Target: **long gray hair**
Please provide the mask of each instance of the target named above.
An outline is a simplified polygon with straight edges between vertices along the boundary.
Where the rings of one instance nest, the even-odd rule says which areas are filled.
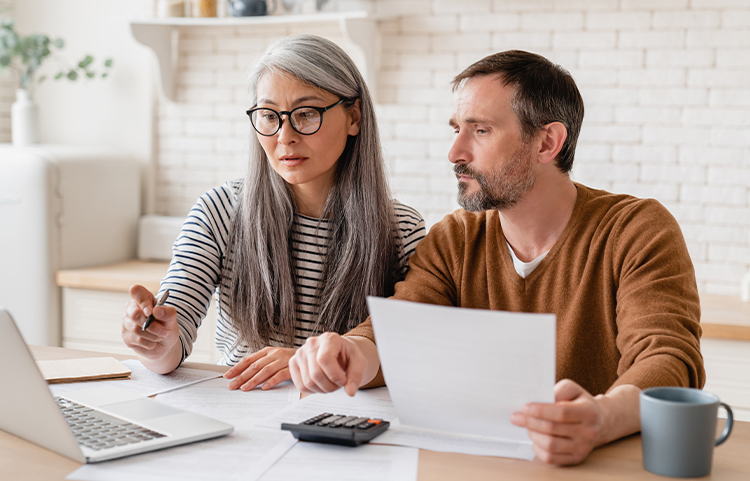
[[[394,243],[393,207],[387,182],[372,101],[364,80],[349,56],[333,42],[310,34],[279,40],[267,50],[251,71],[250,82],[253,103],[257,103],[257,86],[262,76],[270,72],[282,72],[311,85],[349,100],[343,107],[351,109],[356,98],[360,98],[361,118],[359,134],[348,138],[345,148],[336,165],[334,182],[323,209],[323,219],[329,221],[330,238],[319,293],[318,317],[314,332],[332,331],[342,333],[367,318],[366,295],[387,296],[392,294],[396,276],[396,250]],[[231,264],[229,307],[232,318],[240,333],[240,339],[255,350],[268,345],[271,333],[290,347],[294,346],[296,310],[295,273],[292,254],[292,227],[297,206],[291,188],[272,168],[256,136],[252,130],[249,165],[238,207],[232,220],[229,243]]]

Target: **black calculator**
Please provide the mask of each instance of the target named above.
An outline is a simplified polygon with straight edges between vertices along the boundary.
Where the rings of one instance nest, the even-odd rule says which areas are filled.
[[[324,413],[297,424],[282,423],[281,429],[289,431],[299,440],[348,446],[357,446],[368,442],[388,429],[390,423],[381,419],[354,416],[336,415],[329,413]]]

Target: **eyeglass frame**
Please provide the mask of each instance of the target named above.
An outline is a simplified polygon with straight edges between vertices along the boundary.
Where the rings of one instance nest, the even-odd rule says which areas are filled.
[[[265,107],[254,107],[246,111],[249,118],[254,129],[258,134],[267,137],[275,136],[282,128],[284,120],[282,115],[285,115],[288,119],[291,119],[291,115],[294,111],[307,108],[318,111],[320,115],[320,122],[317,129],[313,132],[309,133],[300,132],[293,124],[290,120],[289,123],[293,130],[301,135],[313,135],[319,131],[322,126],[323,118],[323,114],[346,101],[355,100],[350,98],[341,98],[340,100],[326,107],[302,106],[297,107],[289,111],[277,111],[273,109]],[[271,134],[265,134],[259,131],[253,122],[252,113],[261,110],[269,110],[275,113],[279,119],[279,123],[276,131]]]

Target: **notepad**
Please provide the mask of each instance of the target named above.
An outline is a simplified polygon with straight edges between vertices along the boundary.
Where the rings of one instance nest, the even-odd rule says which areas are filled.
[[[130,378],[131,370],[114,358],[110,357],[94,357],[89,358],[37,361],[37,365],[45,380],[50,384],[102,380],[125,379]]]

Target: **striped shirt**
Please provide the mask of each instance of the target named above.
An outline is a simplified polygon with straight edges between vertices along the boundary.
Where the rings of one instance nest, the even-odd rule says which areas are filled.
[[[228,308],[229,283],[230,273],[227,268],[229,251],[227,245],[232,216],[237,204],[243,180],[229,182],[204,194],[189,213],[173,248],[173,255],[167,275],[162,281],[159,296],[166,289],[170,289],[170,296],[166,304],[176,307],[184,360],[191,352],[201,321],[205,318],[212,294],[216,296],[218,313],[215,342],[223,357],[219,364],[233,365],[253,351],[249,346],[238,341],[239,331],[232,321]],[[328,221],[297,214],[292,225],[292,252],[295,271],[296,296],[295,347],[301,346],[309,336],[320,334],[314,330],[320,293],[319,285],[322,277],[329,236]],[[408,260],[417,244],[426,234],[424,221],[417,211],[394,200],[393,204],[397,226],[394,241],[397,247],[398,280],[403,280],[408,269]],[[281,340],[272,337],[270,345],[283,346]]]

